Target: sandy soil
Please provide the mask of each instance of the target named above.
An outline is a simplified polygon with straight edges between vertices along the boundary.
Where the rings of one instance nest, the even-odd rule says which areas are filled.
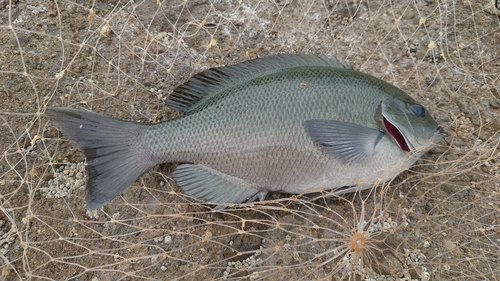
[[[0,252],[1,280],[306,280],[498,280],[500,269],[500,164],[499,160],[500,102],[500,14],[491,1],[353,1],[118,1],[0,1]],[[46,106],[65,106],[85,109],[122,119],[149,123],[167,120],[179,115],[166,107],[163,101],[174,88],[200,70],[282,52],[322,53],[344,58],[358,70],[393,83],[424,105],[447,132],[446,141],[392,182],[361,194],[332,198],[270,194],[265,202],[217,211],[182,194],[169,177],[173,164],[160,165],[144,175],[118,198],[92,214],[84,210],[84,158],[43,115]],[[351,244],[358,231],[366,247],[359,249]]]

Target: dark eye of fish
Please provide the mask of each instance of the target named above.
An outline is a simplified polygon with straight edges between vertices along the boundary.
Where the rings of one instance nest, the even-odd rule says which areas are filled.
[[[425,117],[425,110],[422,106],[418,105],[413,105],[412,104],[411,109],[415,116],[420,117]]]
[[[410,151],[409,147],[400,131],[385,118],[383,118],[384,125],[387,131],[391,134],[398,144],[403,151],[407,151],[408,152]]]

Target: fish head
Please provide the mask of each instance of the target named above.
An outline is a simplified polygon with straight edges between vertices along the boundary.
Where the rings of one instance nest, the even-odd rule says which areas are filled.
[[[393,139],[403,151],[415,153],[423,153],[430,149],[433,145],[442,141],[444,132],[442,128],[438,125],[422,105],[417,104],[412,100],[405,101],[393,98],[381,102],[381,109],[380,120],[383,128]]]

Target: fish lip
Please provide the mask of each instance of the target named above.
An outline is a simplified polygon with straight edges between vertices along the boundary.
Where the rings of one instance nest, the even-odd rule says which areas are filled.
[[[386,118],[382,116],[383,120],[383,124],[386,131],[387,132],[392,136],[393,140],[397,143],[401,150],[406,151],[404,152],[409,152],[411,151],[413,147],[412,146],[407,139],[399,129]]]
[[[445,133],[444,129],[440,126],[438,126],[435,130],[434,132],[433,139],[432,138],[433,143],[437,143],[442,141],[444,139]]]

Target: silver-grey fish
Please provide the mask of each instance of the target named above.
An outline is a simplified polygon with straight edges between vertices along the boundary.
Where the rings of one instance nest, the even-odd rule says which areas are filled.
[[[303,193],[348,187],[348,191],[365,189],[391,179],[410,166],[424,153],[442,139],[443,131],[424,108],[399,89],[379,79],[353,70],[351,66],[334,58],[301,54],[281,54],[248,61],[229,66],[204,70],[174,90],[166,103],[170,108],[185,113],[181,117],[153,125],[123,121],[81,110],[66,108],[47,108],[46,113],[69,140],[85,154],[87,161],[86,208],[92,210],[101,207],[118,195],[141,175],[156,165],[169,162],[181,162],[171,176],[183,191],[194,198],[217,203],[239,203],[264,198],[268,191],[279,191],[289,193]]]

